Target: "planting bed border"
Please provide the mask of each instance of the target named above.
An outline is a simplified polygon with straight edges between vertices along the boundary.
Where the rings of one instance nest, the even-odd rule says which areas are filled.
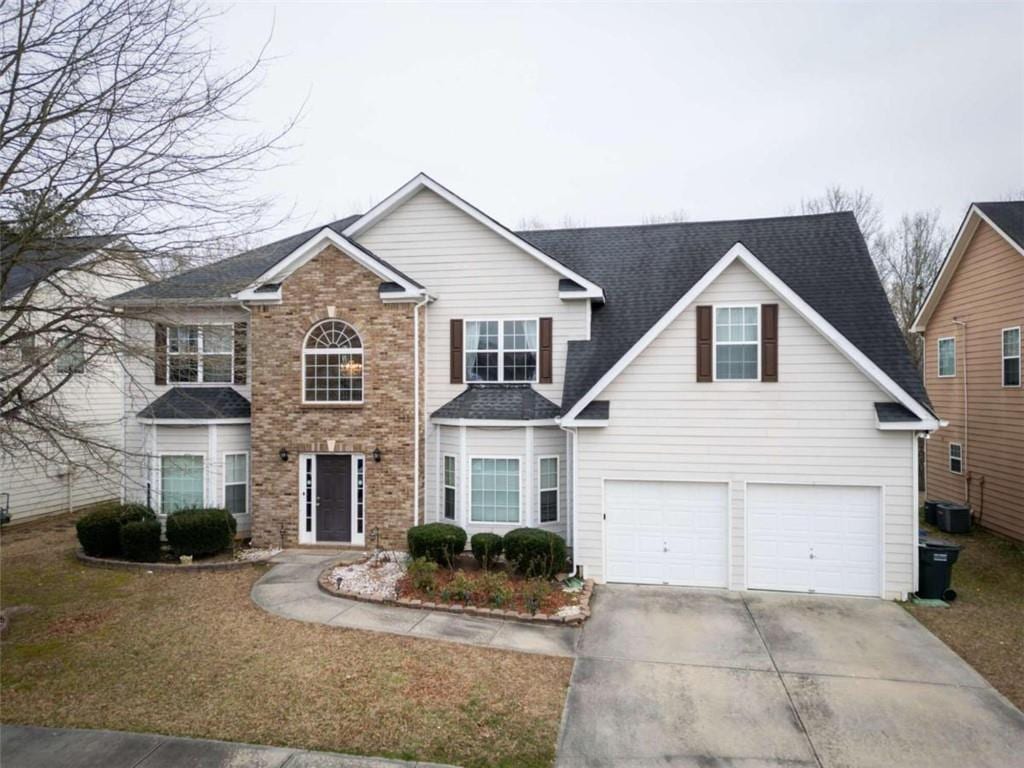
[[[259,559],[245,560],[224,561],[207,563],[197,562],[187,564],[159,562],[141,562],[89,556],[79,547],[75,552],[76,557],[80,562],[93,567],[121,570],[156,570],[172,572],[202,572],[240,570],[248,566],[266,564],[272,559],[273,555],[269,555]]]
[[[337,589],[331,577],[333,569],[343,564],[339,562],[331,565],[322,571],[317,581],[320,590],[331,596],[369,603],[415,609],[439,611],[455,614],[515,621],[534,624],[572,625],[579,626],[591,615],[590,604],[594,583],[591,579],[584,580],[580,595],[579,614],[572,616],[560,616],[528,613],[494,608],[484,608],[456,603],[452,604],[405,598],[388,599],[378,595],[369,596]],[[363,561],[355,563],[344,563],[344,565],[353,565]]]

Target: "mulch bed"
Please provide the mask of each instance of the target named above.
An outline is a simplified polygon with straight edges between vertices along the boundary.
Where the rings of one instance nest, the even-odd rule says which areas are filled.
[[[231,570],[239,569],[254,565],[264,564],[271,558],[244,560],[236,559],[233,553],[229,552],[222,553],[187,564],[182,564],[179,560],[169,557],[156,562],[143,562],[123,560],[114,558],[103,558],[86,555],[82,549],[76,549],[75,554],[76,558],[83,563],[95,567],[115,569],[176,571],[181,572]]]
[[[467,601],[445,601],[441,595],[451,583],[458,572],[476,581],[482,572],[456,571],[439,569],[436,580],[437,585],[434,592],[425,592],[414,587],[409,576],[405,576],[398,582],[398,594],[400,599],[440,602],[444,604],[456,604],[481,608],[493,608],[498,607],[518,613],[531,613],[530,608],[527,604],[526,594],[529,589],[528,580],[518,576],[509,575],[507,583],[512,593],[512,599],[506,604],[497,607],[491,603],[489,594],[480,589],[474,590]],[[559,581],[548,582],[551,591],[536,608],[536,613],[554,616],[560,608],[579,604],[580,593],[570,593],[563,590]]]

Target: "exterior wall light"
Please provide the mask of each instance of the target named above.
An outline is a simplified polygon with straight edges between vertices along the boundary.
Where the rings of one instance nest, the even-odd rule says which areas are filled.
[[[372,453],[372,458],[375,463],[379,463],[381,460],[381,452],[379,448],[375,448]]]
[[[287,462],[289,458],[289,451],[285,448],[281,448],[278,455],[282,461]]]

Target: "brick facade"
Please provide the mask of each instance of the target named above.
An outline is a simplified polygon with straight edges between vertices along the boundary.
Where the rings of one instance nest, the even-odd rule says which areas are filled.
[[[299,508],[299,453],[362,453],[366,456],[364,513],[367,546],[373,546],[372,531],[378,528],[383,546],[405,548],[405,531],[413,523],[414,411],[413,343],[414,305],[409,303],[384,304],[377,294],[381,279],[329,245],[284,282],[282,304],[252,308],[251,322],[252,368],[252,462],[253,540],[258,545],[280,545],[291,546],[298,544]],[[332,317],[347,322],[360,334],[364,351],[363,368],[364,404],[304,405],[302,401],[302,344],[309,329],[316,323]],[[376,464],[371,457],[377,447],[383,459]],[[289,452],[288,462],[278,457],[282,447]]]

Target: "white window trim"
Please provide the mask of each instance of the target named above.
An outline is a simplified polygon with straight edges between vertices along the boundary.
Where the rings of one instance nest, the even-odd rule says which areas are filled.
[[[1002,328],[1000,335],[1000,347],[1001,357],[1000,376],[1002,387],[1014,389],[1021,387],[1021,380],[1024,379],[1024,370],[1022,356],[1022,347],[1024,347],[1024,339],[1022,339],[1021,326]],[[1018,362],[1018,384],[1014,385],[1005,384],[1005,361],[1009,359],[1016,359]],[[1005,353],[1005,342],[1004,337],[1006,332],[1016,331],[1018,335],[1018,346],[1016,356],[1012,355],[1007,356]]]
[[[712,382],[735,382],[740,383],[761,381],[761,341],[762,337],[761,318],[761,304],[741,303],[730,303],[726,304],[712,304]],[[717,350],[719,343],[717,339],[717,309],[730,309],[732,308],[755,309],[757,314],[756,321],[757,332],[756,349],[757,374],[755,378],[737,379],[733,378],[721,379],[717,376]],[[733,342],[723,342],[722,345],[732,346],[750,345],[751,341]]]
[[[164,457],[182,456],[197,457],[202,458],[203,506],[210,506],[209,485],[207,481],[208,468],[206,451],[167,451],[156,454],[158,458],[156,471],[157,481],[157,491],[156,498],[160,516],[166,517],[168,513],[163,510],[163,481],[162,462]]]
[[[230,451],[222,454],[223,467],[222,476],[222,483],[223,503],[225,510],[227,507],[227,487],[230,485],[241,485],[242,483],[235,482],[229,483],[227,479],[227,460],[229,456],[245,456],[245,469],[246,471],[244,484],[246,488],[245,499],[245,511],[237,514],[251,514],[250,493],[250,484],[251,472],[249,451]]]
[[[321,348],[311,349],[306,347],[310,336],[314,330],[324,323],[334,321],[343,323],[353,330],[362,345],[362,335],[353,324],[339,318],[326,318],[313,324],[304,336],[301,351],[301,369],[300,388],[302,404],[336,407],[354,406],[364,404],[366,392],[366,377],[365,352],[363,347],[355,348]],[[362,397],[358,400],[309,400],[306,396],[306,372],[307,354],[356,354],[360,355],[362,368],[361,373],[361,387]]]
[[[537,520],[539,525],[555,525],[561,522],[561,515],[560,511],[561,501],[561,496],[560,457],[557,455],[541,455],[537,457]],[[554,520],[544,521],[541,518],[542,503],[542,492],[554,490],[556,494],[556,516]],[[541,484],[543,475],[541,469],[543,460],[555,460],[555,474],[556,482],[553,487],[545,487]]]
[[[231,386],[234,382],[235,361],[234,328],[234,323],[184,323],[167,326],[167,338],[165,344],[166,369],[165,378],[168,386]],[[231,335],[229,377],[228,381],[208,382],[204,380],[203,359],[205,355],[204,348],[203,327],[228,327],[231,331]],[[176,382],[171,380],[171,357],[184,357],[186,353],[171,353],[170,348],[170,330],[177,328],[189,328],[194,326],[197,330],[197,380],[192,382]],[[209,353],[216,355],[221,355],[229,353]]]
[[[442,454],[441,473],[441,500],[440,519],[454,521],[458,519],[458,460],[456,455],[448,453]],[[449,488],[453,491],[454,497],[453,516],[449,518],[446,514],[446,492]],[[452,459],[453,466],[454,480],[454,485],[447,485],[446,466],[447,459]]]
[[[539,317],[487,317],[483,318],[464,318],[463,323],[463,383],[470,384],[539,383],[540,361],[540,330]],[[532,351],[536,354],[534,377],[528,380],[505,380],[503,358],[505,352],[504,345],[504,322],[535,322],[537,345],[535,349],[511,350],[509,352],[527,352]],[[472,352],[477,352],[481,350],[469,350],[467,343],[469,323],[481,323],[484,322],[495,322],[499,323],[498,334],[498,350],[483,350],[487,352],[496,352],[498,356],[498,378],[493,381],[471,381],[468,374],[468,355]]]
[[[952,336],[945,336],[937,339],[937,348],[936,369],[938,378],[955,378],[957,366],[956,337]],[[943,341],[951,341],[953,345],[953,373],[943,374],[941,366],[942,362],[941,347]]]
[[[467,502],[468,521],[470,525],[506,527],[518,527],[523,525],[523,509],[522,476],[523,460],[522,456],[500,455],[469,455],[468,460],[468,475],[467,479],[469,490]],[[473,489],[473,475],[472,468],[474,460],[513,460],[517,462],[517,480],[519,488],[518,499],[518,510],[517,520],[513,522],[483,521],[473,519],[472,493]]]
[[[950,442],[948,449],[948,467],[950,472],[954,474],[961,475],[963,474],[963,455],[962,444],[957,442]],[[954,445],[959,449],[960,455],[956,458],[960,463],[960,470],[953,470],[953,464],[954,458],[952,454]]]

